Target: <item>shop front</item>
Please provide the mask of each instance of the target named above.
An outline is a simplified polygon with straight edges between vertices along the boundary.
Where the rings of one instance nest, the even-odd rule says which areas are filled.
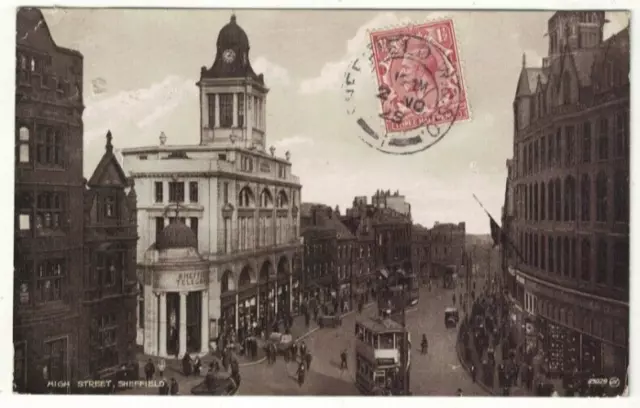
[[[277,277],[276,285],[277,315],[283,317],[289,315],[290,311],[291,301],[290,297],[291,293],[290,270],[288,261],[286,257],[282,257],[278,263],[276,279]]]
[[[157,332],[153,334],[158,340],[157,352],[152,354],[163,356],[176,356],[180,357],[187,353],[203,354],[208,352],[208,272],[207,264],[200,270],[178,272],[170,270],[154,270],[154,281],[153,285],[157,298],[158,319]]]
[[[292,281],[292,291],[291,295],[292,303],[292,315],[296,316],[301,313],[301,297],[300,282],[295,275]]]

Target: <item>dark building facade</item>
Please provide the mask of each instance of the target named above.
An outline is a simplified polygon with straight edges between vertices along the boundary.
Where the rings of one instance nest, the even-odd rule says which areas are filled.
[[[430,276],[431,249],[429,229],[419,224],[414,224],[412,227],[412,244],[411,255],[412,269],[422,282],[426,282]]]
[[[542,352],[549,361],[549,371],[553,376],[580,371],[624,378],[628,359],[629,308],[629,29],[625,29],[603,41],[604,11],[556,12],[548,22],[549,53],[540,66],[528,67],[524,58],[514,102],[514,151],[505,217],[509,222],[509,234],[523,257],[507,250],[508,264],[504,276],[515,307],[514,312],[530,352]]]
[[[136,193],[113,153],[112,136],[110,131],[107,135],[106,151],[87,184],[84,199],[84,260],[83,290],[79,338],[79,370],[83,377],[100,378],[114,378],[123,367],[133,369],[135,365],[137,287],[136,264],[137,225],[136,218]]]
[[[107,137],[107,150],[90,181],[83,178],[82,68],[84,59],[80,53],[55,45],[40,9],[21,8],[17,16],[16,114],[14,305],[14,387],[17,392],[50,393],[78,391],[74,381],[111,376],[120,368],[135,361],[135,325],[136,295],[135,272],[137,231],[135,216],[136,198],[113,154],[110,133]]]
[[[55,381],[61,384],[78,378],[83,374],[78,367],[81,336],[79,307],[83,275],[83,219],[82,215],[84,190],[83,175],[83,125],[81,117],[84,108],[82,96],[83,57],[79,52],[57,46],[52,38],[42,13],[36,8],[20,8],[17,14],[16,60],[15,195],[14,322],[14,387],[17,392],[47,392],[46,381]]]
[[[465,249],[466,229],[466,225],[463,221],[457,224],[449,223],[440,223],[436,222],[433,227],[429,229],[430,251],[430,276],[439,278],[446,276],[447,273],[462,273],[463,255]]]
[[[352,306],[352,273],[356,240],[354,236],[342,222],[338,208],[334,210],[330,207],[322,204],[302,203],[301,216],[301,231],[304,241],[304,285],[307,299],[314,299],[322,304],[329,303],[337,305],[341,311],[348,311]]]
[[[373,217],[375,213],[375,209],[367,204],[367,196],[359,196],[354,198],[352,208],[347,209],[345,215],[341,218],[344,225],[349,229],[356,239],[353,260],[352,279],[353,297],[356,305],[360,302],[367,304],[372,301],[374,297],[376,264],[375,251],[375,235],[373,227]]]

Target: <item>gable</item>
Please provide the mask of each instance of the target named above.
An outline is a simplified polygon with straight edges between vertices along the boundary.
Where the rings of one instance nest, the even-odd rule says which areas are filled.
[[[109,152],[107,152],[100,161],[88,183],[89,187],[100,186],[104,186],[127,187],[127,179],[125,174],[117,160],[113,154]]]

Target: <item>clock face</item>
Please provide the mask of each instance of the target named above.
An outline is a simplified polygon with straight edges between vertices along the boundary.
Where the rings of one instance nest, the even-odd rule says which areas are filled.
[[[236,55],[234,51],[230,49],[228,49],[223,52],[223,58],[224,62],[229,63],[233,62],[235,58]]]

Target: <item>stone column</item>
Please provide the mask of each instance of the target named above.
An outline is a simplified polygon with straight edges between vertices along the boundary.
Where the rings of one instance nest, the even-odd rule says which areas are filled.
[[[239,323],[239,297],[237,292],[236,291],[235,300],[235,328],[234,330],[235,332],[236,337],[238,333]]]
[[[179,329],[179,357],[185,356],[187,348],[186,346],[187,336],[187,331],[186,327],[187,321],[187,309],[186,311],[187,303],[187,292],[180,292],[180,306]]]
[[[167,312],[166,308],[167,304],[166,294],[167,293],[163,292],[159,294],[160,311],[158,337],[159,335],[159,347],[158,352],[159,356],[166,357],[167,355]]]
[[[201,292],[202,297],[201,298],[202,303],[201,312],[201,353],[208,353],[209,349],[209,298],[207,289]]]

